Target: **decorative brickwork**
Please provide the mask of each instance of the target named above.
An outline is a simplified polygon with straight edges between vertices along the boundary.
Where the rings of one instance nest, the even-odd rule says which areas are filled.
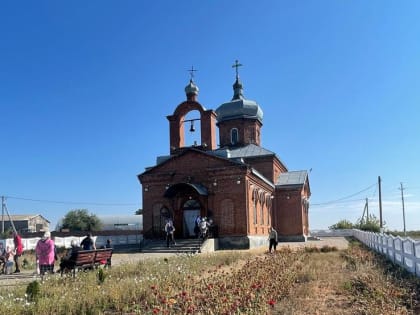
[[[305,239],[309,232],[308,217],[309,200],[310,193],[308,177],[305,171],[289,173],[286,167],[273,152],[260,148],[261,142],[262,112],[256,102],[235,102],[238,112],[229,107],[231,103],[225,103],[220,111],[224,118],[216,123],[218,110],[207,110],[197,101],[198,88],[191,80],[187,90],[187,100],[178,105],[172,115],[168,116],[170,135],[170,156],[159,158],[157,164],[138,176],[142,185],[144,238],[163,238],[163,227],[166,220],[172,219],[175,224],[175,238],[190,237],[196,215],[212,218],[214,224],[213,231],[223,245],[243,248],[264,243],[267,237],[268,229],[271,225],[278,231],[280,238]],[[185,117],[192,110],[200,112],[201,143],[192,147],[185,147]],[[218,125],[220,148],[216,149],[216,129]],[[235,156],[230,156],[229,149],[239,149]],[[238,107],[238,104],[252,104],[252,111],[247,107]],[[248,112],[254,116],[248,117]],[[290,176],[281,177],[285,174]]]

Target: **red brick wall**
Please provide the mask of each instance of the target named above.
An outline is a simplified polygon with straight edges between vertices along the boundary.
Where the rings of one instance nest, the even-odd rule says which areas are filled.
[[[238,130],[239,139],[238,143],[243,145],[253,143],[260,146],[260,134],[261,124],[257,120],[243,119],[237,119],[225,121],[219,124],[219,136],[220,146],[222,147],[231,145],[231,128],[237,128]]]
[[[275,195],[273,212],[275,217],[275,222],[274,226],[277,231],[279,235],[283,236],[296,235],[303,235],[303,225],[304,225],[302,213],[302,204],[300,191],[292,191],[287,191],[277,192]]]

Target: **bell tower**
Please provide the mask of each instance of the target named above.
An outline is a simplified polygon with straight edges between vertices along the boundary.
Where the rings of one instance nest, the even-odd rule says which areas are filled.
[[[185,88],[187,100],[178,105],[173,114],[167,117],[170,127],[170,153],[172,154],[185,146],[185,124],[190,122],[190,131],[195,132],[194,121],[199,120],[201,128],[201,143],[197,144],[197,148],[204,150],[212,150],[216,149],[216,113],[212,110],[206,110],[197,100],[199,89],[193,81],[194,70],[193,66],[190,72],[191,77],[189,83]],[[186,115],[193,110],[197,110],[200,114],[200,119],[185,120]]]

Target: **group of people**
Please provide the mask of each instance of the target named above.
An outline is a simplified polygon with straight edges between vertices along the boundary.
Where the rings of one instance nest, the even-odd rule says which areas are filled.
[[[51,237],[51,233],[47,231],[37,243],[35,248],[35,252],[37,265],[37,273],[41,274],[50,273],[54,273],[54,269],[55,263],[58,259],[57,250],[54,241]],[[12,270],[13,264],[15,267],[14,273],[20,273],[20,263],[19,259],[23,252],[23,246],[21,237],[16,231],[13,234],[14,247],[4,245],[3,242],[0,242],[0,272],[5,274]],[[62,271],[68,268],[73,268],[74,260],[76,253],[80,250],[89,250],[96,249],[96,245],[91,233],[89,233],[82,241],[80,245],[74,240],[71,241],[71,246],[65,255],[60,259],[60,268],[58,272]],[[112,248],[111,240],[109,238],[103,248]],[[106,264],[110,266],[111,262],[107,260]]]
[[[198,238],[202,238],[203,240],[208,237],[209,237],[210,228],[211,228],[213,224],[212,219],[208,219],[207,217],[202,217],[199,215],[198,215],[195,220],[195,224],[194,231],[196,237]]]
[[[55,263],[58,259],[56,247],[53,240],[52,241],[50,232],[45,232],[43,236],[37,243],[35,250],[35,252],[39,270],[36,271],[41,274],[50,273],[54,273],[54,269]],[[82,241],[79,246],[77,242],[74,240],[71,241],[71,246],[68,250],[65,256],[62,257],[60,261],[60,268],[57,272],[61,272],[67,269],[70,269],[74,267],[74,259],[76,256],[78,251],[83,250],[95,250],[96,248],[95,242],[93,238],[91,233],[88,233],[86,237]],[[107,244],[103,247],[111,248],[111,240],[107,239]]]
[[[0,260],[1,268],[0,272],[6,274],[8,270],[12,268],[13,264],[15,265],[15,269],[14,273],[20,273],[20,264],[19,259],[22,254],[23,250],[23,246],[22,241],[20,235],[16,232],[12,233],[13,237],[14,247],[13,248],[9,246],[4,247],[4,243],[0,242]]]
[[[195,223],[194,232],[196,237],[205,239],[209,236],[209,232],[212,225],[212,220],[205,217],[202,218],[199,214],[195,219]],[[170,218],[166,220],[166,223],[164,227],[164,231],[166,235],[166,243],[167,247],[170,247],[170,245],[176,245],[176,243],[174,237],[175,227],[172,219]]]

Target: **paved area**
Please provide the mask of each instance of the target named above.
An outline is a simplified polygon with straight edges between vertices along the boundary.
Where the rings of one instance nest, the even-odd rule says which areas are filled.
[[[283,247],[288,247],[292,249],[297,249],[305,247],[316,247],[321,248],[324,246],[333,246],[340,250],[348,248],[348,241],[343,237],[325,237],[318,240],[310,240],[306,242],[285,242],[279,243],[278,248]],[[147,259],[159,259],[167,257],[175,256],[178,254],[172,253],[139,253],[136,252],[132,253],[114,253],[112,259],[112,265],[115,266],[125,263],[133,263]],[[40,275],[35,274],[33,270],[23,270],[20,274],[0,275],[0,287],[3,287],[13,285],[24,285],[29,282],[37,279],[40,280]],[[250,250],[249,251],[262,253],[268,250],[268,244],[264,246]]]

